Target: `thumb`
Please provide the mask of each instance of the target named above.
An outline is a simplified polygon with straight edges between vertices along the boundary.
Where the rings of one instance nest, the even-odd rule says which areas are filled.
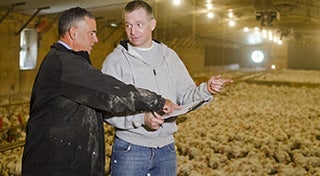
[[[215,79],[220,79],[221,77],[221,75],[218,75],[213,78]]]

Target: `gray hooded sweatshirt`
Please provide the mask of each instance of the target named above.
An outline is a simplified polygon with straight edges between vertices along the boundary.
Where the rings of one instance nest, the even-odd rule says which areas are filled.
[[[115,48],[113,52],[108,55],[103,64],[102,69],[103,73],[111,75],[120,80],[128,84],[132,84],[138,87],[148,89],[157,93],[177,104],[182,105],[190,103],[199,100],[211,98],[212,96],[207,89],[207,83],[202,83],[197,87],[183,63],[175,51],[168,47],[164,44],[157,41],[153,40],[152,52],[145,52],[148,53],[143,55],[144,51],[140,51],[129,44],[128,41],[121,41],[119,45]],[[130,143],[133,144],[146,147],[162,147],[175,141],[173,135],[177,130],[175,118],[167,119],[160,129],[153,131],[147,130],[144,126],[144,113],[141,114],[119,117],[108,118],[106,121],[115,128],[115,135],[121,139]]]

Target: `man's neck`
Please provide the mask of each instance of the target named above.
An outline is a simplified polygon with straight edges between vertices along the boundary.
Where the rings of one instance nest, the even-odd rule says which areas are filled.
[[[154,43],[152,40],[150,47],[140,47],[132,46],[135,48],[141,51],[148,51],[152,49],[154,45]]]
[[[58,43],[62,44],[64,46],[68,49],[72,50],[72,49],[65,41],[61,40],[59,40]]]

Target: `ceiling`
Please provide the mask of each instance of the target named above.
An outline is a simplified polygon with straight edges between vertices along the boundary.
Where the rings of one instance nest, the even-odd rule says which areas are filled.
[[[211,20],[206,16],[209,11],[206,7],[207,0],[182,0],[181,6],[174,6],[171,0],[147,0],[153,7],[157,21],[157,26],[156,35],[164,39],[173,41],[178,38],[195,38],[207,41],[226,41],[240,45],[245,45],[258,44],[263,41],[250,42],[247,38],[254,33],[244,33],[242,28],[247,27],[251,30],[255,27],[261,27],[264,29],[271,29],[277,33],[281,33],[284,38],[292,37],[296,39],[304,39],[320,41],[320,0],[211,0],[213,7],[211,11],[215,14]],[[58,13],[75,6],[79,6],[84,7],[91,11],[97,18],[98,26],[109,25],[112,22],[121,23],[121,11],[125,4],[131,0],[125,0],[0,0],[0,8],[3,12],[3,16],[7,13],[20,13],[39,16],[56,17]],[[232,11],[234,15],[235,27],[227,26],[230,19],[228,16],[228,11]],[[258,21],[259,14],[262,14]],[[264,16],[266,20],[261,20]],[[271,17],[273,21],[268,21]]]

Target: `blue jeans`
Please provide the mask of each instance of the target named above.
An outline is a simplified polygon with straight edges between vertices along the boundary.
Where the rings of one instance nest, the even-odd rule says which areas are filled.
[[[134,145],[115,137],[115,140],[113,146],[112,154],[110,162],[111,176],[176,176],[176,157],[175,144],[173,143],[170,144],[161,148],[151,148]]]

